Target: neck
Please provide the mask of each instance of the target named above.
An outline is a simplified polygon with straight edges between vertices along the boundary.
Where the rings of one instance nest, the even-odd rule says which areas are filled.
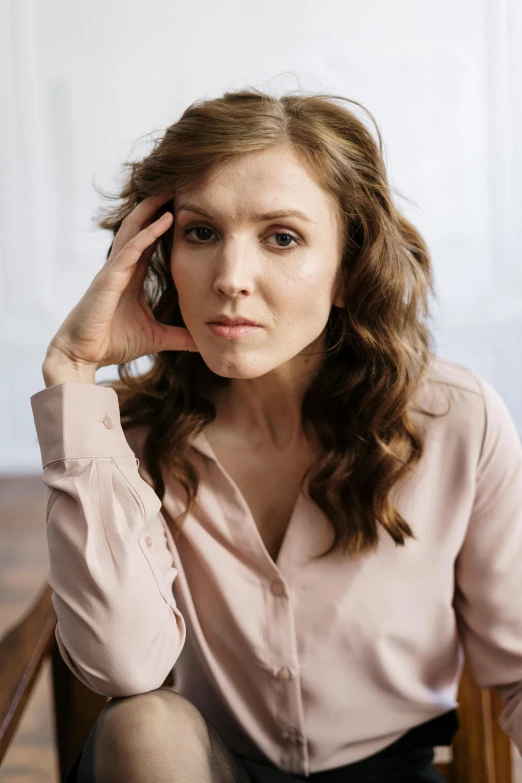
[[[301,416],[302,401],[307,388],[322,359],[321,355],[298,355],[288,363],[265,375],[252,379],[232,379],[228,385],[220,391],[216,401],[216,422],[226,428],[247,435],[250,442],[272,446],[279,450],[299,448],[303,441],[303,436]],[[306,349],[306,353],[316,353],[317,348]]]

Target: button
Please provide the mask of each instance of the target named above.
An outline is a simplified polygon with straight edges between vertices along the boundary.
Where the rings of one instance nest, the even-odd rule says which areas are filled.
[[[271,585],[271,591],[273,595],[278,596],[282,595],[284,592],[284,587],[280,582],[274,581]]]
[[[107,414],[104,419],[103,422],[106,428],[109,429],[113,427],[114,425],[112,418]]]
[[[290,669],[286,666],[282,666],[276,673],[275,675],[278,680],[288,680],[292,678],[292,673]]]
[[[147,546],[147,547],[151,548],[152,546],[152,540],[150,536],[146,536],[145,538],[145,542]]]

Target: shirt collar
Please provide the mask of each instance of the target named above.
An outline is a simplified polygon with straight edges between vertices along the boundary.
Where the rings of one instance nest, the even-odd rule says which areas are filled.
[[[206,437],[203,432],[199,432],[197,435],[189,439],[189,444],[194,448],[212,460],[217,461],[216,455],[214,453]]]

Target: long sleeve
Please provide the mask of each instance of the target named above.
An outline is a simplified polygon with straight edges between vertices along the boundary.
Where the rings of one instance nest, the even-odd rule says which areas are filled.
[[[479,687],[497,689],[504,706],[499,720],[502,729],[511,737],[522,756],[522,446],[513,421],[502,398],[486,381],[478,378],[485,409],[485,432],[476,477],[476,489],[467,533],[456,563],[456,588],[454,604],[461,638]]]
[[[48,581],[53,591],[52,600],[57,616],[56,639],[64,661],[78,679],[95,692],[112,697],[145,692],[161,686],[180,654],[186,638],[185,622],[176,604],[172,589],[177,573],[166,539],[160,499],[139,474],[137,462],[122,430],[117,394],[113,389],[93,384],[64,383],[41,390],[30,398],[42,458],[43,481],[49,487],[46,514],[46,524],[50,563]]]

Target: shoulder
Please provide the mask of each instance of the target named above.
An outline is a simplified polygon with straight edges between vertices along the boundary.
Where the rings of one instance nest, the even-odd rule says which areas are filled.
[[[424,405],[434,404],[439,413],[447,409],[447,414],[451,419],[460,418],[468,411],[471,417],[479,416],[484,416],[485,392],[493,389],[487,382],[464,364],[438,356],[432,356],[421,386],[419,401]]]
[[[475,396],[481,397],[481,391],[479,383],[479,377],[465,365],[439,356],[432,356],[426,376],[427,382],[433,385],[455,390],[455,394],[466,399]]]
[[[493,416],[504,413],[507,409],[506,404],[499,392],[486,379],[463,364],[441,357],[433,356],[424,383],[425,387],[434,391],[444,392],[447,399],[451,401],[455,409],[469,406],[482,412],[485,418],[489,415]]]
[[[417,401],[424,407],[444,415],[433,420],[452,441],[460,439],[473,440],[479,453],[483,452],[486,442],[500,434],[514,446],[518,437],[512,417],[500,393],[484,378],[461,363],[433,355],[423,381]]]
[[[447,446],[459,442],[462,448],[479,450],[485,423],[485,408],[483,392],[479,376],[464,364],[437,356],[432,356],[415,401],[416,405],[436,415],[432,417],[423,416],[422,420],[428,427],[433,436],[444,440]]]

